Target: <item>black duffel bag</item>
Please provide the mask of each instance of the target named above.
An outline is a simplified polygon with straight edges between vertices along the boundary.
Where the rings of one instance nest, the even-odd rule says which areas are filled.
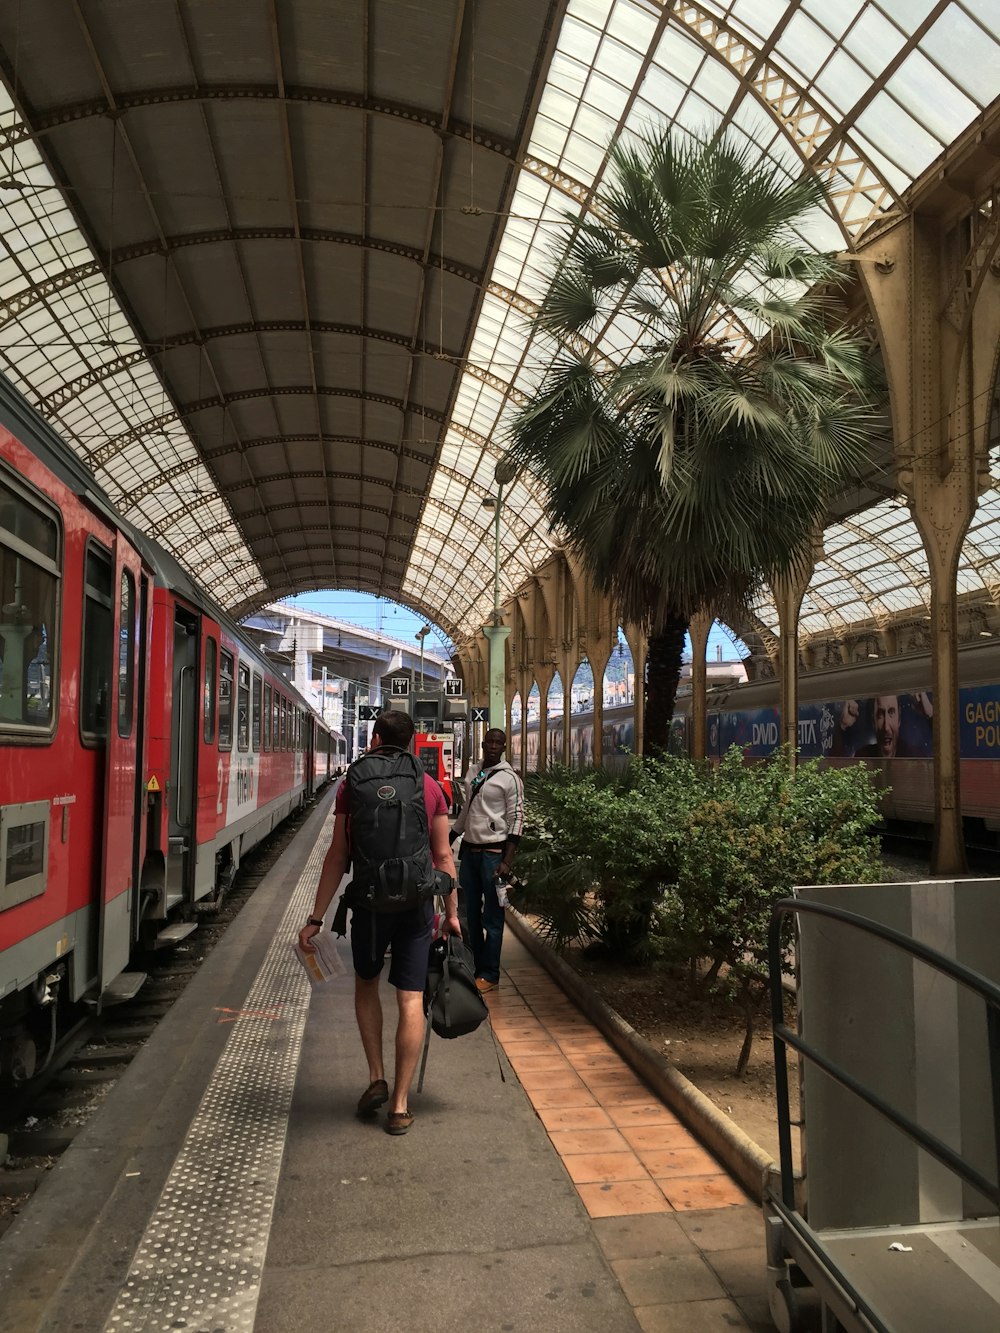
[[[435,940],[431,947],[424,997],[424,1007],[433,1031],[443,1038],[450,1039],[466,1035],[476,1030],[489,1015],[488,1008],[475,984],[473,955],[469,948],[459,937],[451,936],[446,939]]]

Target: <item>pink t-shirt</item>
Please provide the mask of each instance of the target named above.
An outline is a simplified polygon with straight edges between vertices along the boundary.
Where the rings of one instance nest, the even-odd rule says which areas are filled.
[[[424,796],[429,828],[436,816],[441,815],[447,815],[447,804],[442,789],[435,779],[425,772],[424,777]],[[342,780],[338,789],[335,800],[335,814],[349,814],[347,782]]]

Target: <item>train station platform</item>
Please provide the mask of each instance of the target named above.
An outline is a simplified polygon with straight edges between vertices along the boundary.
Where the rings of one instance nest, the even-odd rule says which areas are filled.
[[[502,985],[491,998],[492,1026],[455,1042],[432,1039],[423,1092],[410,1098],[416,1121],[405,1138],[386,1135],[383,1118],[359,1122],[353,1108],[368,1079],[353,1013],[353,981],[346,949],[344,974],[313,994],[291,950],[292,936],[307,913],[332,826],[332,798],[323,799],[20,1219],[0,1241],[0,1323],[5,1333],[50,1333],[186,1329],[201,1333],[279,1333],[316,1328],[375,1333],[439,1333],[443,1330],[645,1330],[668,1333],[772,1329],[766,1305],[763,1227],[759,1211],[592,1026],[509,931],[505,939]],[[396,1006],[386,994],[386,1050],[389,1055]]]

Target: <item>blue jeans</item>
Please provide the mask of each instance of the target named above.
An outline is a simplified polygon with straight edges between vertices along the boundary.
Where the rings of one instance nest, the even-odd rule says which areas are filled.
[[[494,875],[501,862],[501,852],[469,850],[463,846],[461,851],[459,883],[469,929],[468,942],[474,954],[476,976],[497,984],[500,979],[500,962],[504,925],[504,910],[498,903]]]

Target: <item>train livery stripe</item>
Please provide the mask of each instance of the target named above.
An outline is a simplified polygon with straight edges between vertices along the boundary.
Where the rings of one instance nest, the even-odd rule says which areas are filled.
[[[309,1004],[310,984],[290,946],[296,928],[311,910],[323,860],[332,837],[334,815],[331,809],[243,1006],[244,1017],[233,1024],[222,1053],[134,1257],[122,1291],[105,1327],[118,1333],[174,1327],[225,1328],[228,1333],[252,1333],[293,1092]]]

